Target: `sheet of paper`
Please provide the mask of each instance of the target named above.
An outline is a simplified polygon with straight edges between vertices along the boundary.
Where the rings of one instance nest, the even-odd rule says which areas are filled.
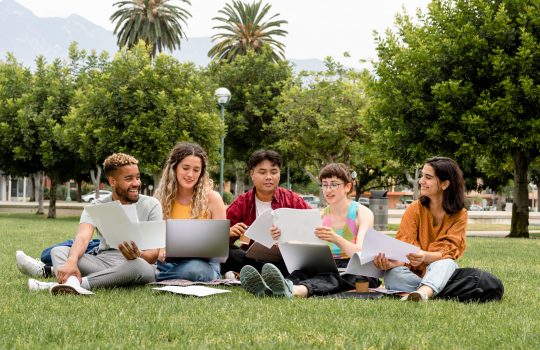
[[[129,205],[122,205],[122,208],[126,213],[131,222],[135,223],[139,222],[138,216],[136,208],[136,205],[131,204]]]
[[[219,289],[206,287],[204,286],[193,285],[184,287],[180,286],[169,286],[154,288],[152,288],[156,290],[169,292],[177,294],[189,295],[194,296],[200,297],[204,297],[217,294],[226,293],[230,292],[230,290]]]
[[[419,248],[411,244],[406,243],[376,231],[373,229],[368,229],[364,238],[362,249],[362,253],[360,259],[362,264],[372,261],[380,252],[384,253],[387,258],[408,263],[409,259],[405,256],[408,254],[417,252]]]
[[[256,220],[248,228],[245,233],[245,237],[246,236],[261,244],[269,249],[273,246],[275,242],[272,238],[270,234],[270,230],[273,224],[273,219],[272,210],[267,210],[256,218]]]
[[[350,259],[346,270],[346,274],[358,275],[362,276],[380,278],[383,276],[383,271],[379,269],[374,265],[373,261],[368,262],[364,264],[361,263],[360,254],[356,253]]]
[[[142,250],[165,247],[165,221],[141,222],[132,222],[123,207],[117,200],[113,202],[88,206],[85,208],[101,233],[110,246],[116,248],[121,243],[125,241],[134,241],[140,250]]]
[[[274,225],[281,229],[281,235],[279,241],[281,243],[291,241],[295,241],[307,243],[312,243],[327,244],[315,236],[315,228],[321,226],[322,222],[319,210],[315,209],[307,209],[309,210],[299,209],[281,208],[273,211],[274,221]]]

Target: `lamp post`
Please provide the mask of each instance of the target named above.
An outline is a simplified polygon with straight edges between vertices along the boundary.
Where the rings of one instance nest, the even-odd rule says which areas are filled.
[[[223,123],[225,123],[224,118],[225,107],[229,102],[231,98],[231,93],[227,88],[221,87],[215,90],[214,96],[217,98],[217,102],[221,109],[221,118]],[[219,191],[222,198],[223,198],[223,193],[224,171],[224,134],[222,134],[221,139],[221,153],[220,172]]]

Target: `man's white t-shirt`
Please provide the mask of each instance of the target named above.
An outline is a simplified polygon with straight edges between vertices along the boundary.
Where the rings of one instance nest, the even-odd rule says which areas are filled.
[[[272,209],[271,205],[271,201],[269,202],[264,202],[258,199],[256,195],[255,197],[256,211],[256,217],[258,217],[263,213],[268,210],[270,210]]]

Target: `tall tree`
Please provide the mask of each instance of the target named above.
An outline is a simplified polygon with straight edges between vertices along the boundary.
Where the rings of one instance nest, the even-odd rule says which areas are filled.
[[[118,8],[109,19],[113,22],[117,22],[114,33],[118,38],[117,43],[120,48],[126,46],[130,48],[137,44],[139,40],[143,40],[148,46],[152,48],[152,57],[166,49],[172,51],[180,48],[182,38],[185,38],[185,33],[183,28],[188,18],[192,16],[187,10],[179,6],[173,5],[170,0],[122,0],[113,4]],[[179,0],[186,4],[191,5],[190,0]]]
[[[288,21],[275,19],[279,14],[275,14],[266,20],[265,19],[272,6],[268,4],[262,5],[262,0],[248,4],[238,0],[233,0],[232,4],[226,4],[224,8],[218,11],[223,16],[212,19],[224,23],[212,28],[223,31],[212,36],[212,41],[218,41],[208,52],[208,56],[218,61],[225,60],[230,61],[239,55],[244,55],[250,50],[260,53],[265,45],[271,47],[271,56],[274,61],[284,59],[284,45],[274,38],[277,36],[284,36],[288,33],[280,27]]]
[[[212,62],[208,69],[208,73],[217,86],[222,86],[228,88],[232,95],[231,100],[225,111],[225,122],[227,129],[225,144],[226,175],[229,176],[233,173],[240,174],[244,172],[237,168],[233,169],[229,168],[234,164],[244,164],[250,153],[259,148],[266,148],[275,141],[272,137],[264,128],[276,114],[277,99],[285,87],[290,81],[292,74],[292,69],[287,61],[273,62],[269,48],[266,48],[259,54],[252,51],[229,62]],[[215,102],[213,107],[217,110]]]
[[[468,167],[475,164],[481,158],[493,164],[505,164],[510,158],[514,180],[514,201],[510,237],[528,237],[527,174],[529,164],[540,155],[540,71],[537,66],[540,61],[540,23],[538,14],[540,7],[536,1],[508,0],[441,0],[430,3],[427,13],[419,13],[416,21],[405,14],[396,17],[397,32],[388,31],[385,37],[377,37],[379,61],[376,65],[378,79],[375,85],[376,100],[374,126],[380,131],[388,152],[408,165],[437,154],[453,156]]]
[[[385,179],[382,175],[383,160],[372,141],[371,133],[367,127],[367,112],[370,101],[365,91],[371,75],[366,71],[358,72],[344,67],[329,57],[325,59],[326,71],[301,74],[295,83],[290,85],[281,94],[277,107],[278,113],[266,128],[274,137],[274,145],[286,158],[303,168],[315,182],[315,177],[321,167],[330,162],[342,162],[350,166],[358,175],[356,186],[356,193],[358,197],[371,186],[380,187]]]

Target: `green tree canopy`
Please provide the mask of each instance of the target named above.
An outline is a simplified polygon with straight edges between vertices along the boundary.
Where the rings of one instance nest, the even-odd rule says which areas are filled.
[[[212,36],[212,41],[218,41],[208,52],[208,56],[218,61],[224,60],[230,61],[239,55],[245,55],[249,51],[260,53],[266,45],[271,48],[270,55],[273,61],[284,59],[284,45],[274,37],[279,36],[285,36],[288,32],[280,28],[288,21],[275,19],[280,15],[276,13],[266,20],[265,18],[270,10],[272,5],[266,4],[262,5],[262,0],[250,3],[245,3],[239,0],[233,0],[232,4],[226,4],[224,8],[218,11],[222,16],[212,19],[223,23],[212,28],[222,31]]]
[[[416,164],[433,155],[447,155],[453,157],[466,166],[477,163],[479,159],[500,165],[511,159],[515,186],[511,236],[528,236],[527,182],[528,164],[539,156],[540,132],[540,72],[537,68],[540,61],[539,39],[540,27],[539,4],[535,1],[509,0],[440,0],[430,3],[427,14],[420,14],[416,20],[404,14],[396,17],[396,32],[387,31],[386,36],[377,38],[379,60],[376,64],[377,79],[374,92],[376,98],[374,126],[381,134],[381,140],[385,143],[387,152],[406,164]]]
[[[224,130],[213,97],[214,86],[209,79],[191,64],[182,64],[170,56],[162,54],[152,60],[146,47],[142,43],[129,50],[121,50],[101,72],[89,80],[84,87],[76,91],[74,105],[66,120],[66,129],[64,136],[83,159],[91,159],[99,163],[107,156],[115,152],[126,152],[139,159],[141,172],[155,175],[159,173],[171,148],[179,141],[185,140],[197,142],[203,146],[212,158],[217,158],[221,134]]]

